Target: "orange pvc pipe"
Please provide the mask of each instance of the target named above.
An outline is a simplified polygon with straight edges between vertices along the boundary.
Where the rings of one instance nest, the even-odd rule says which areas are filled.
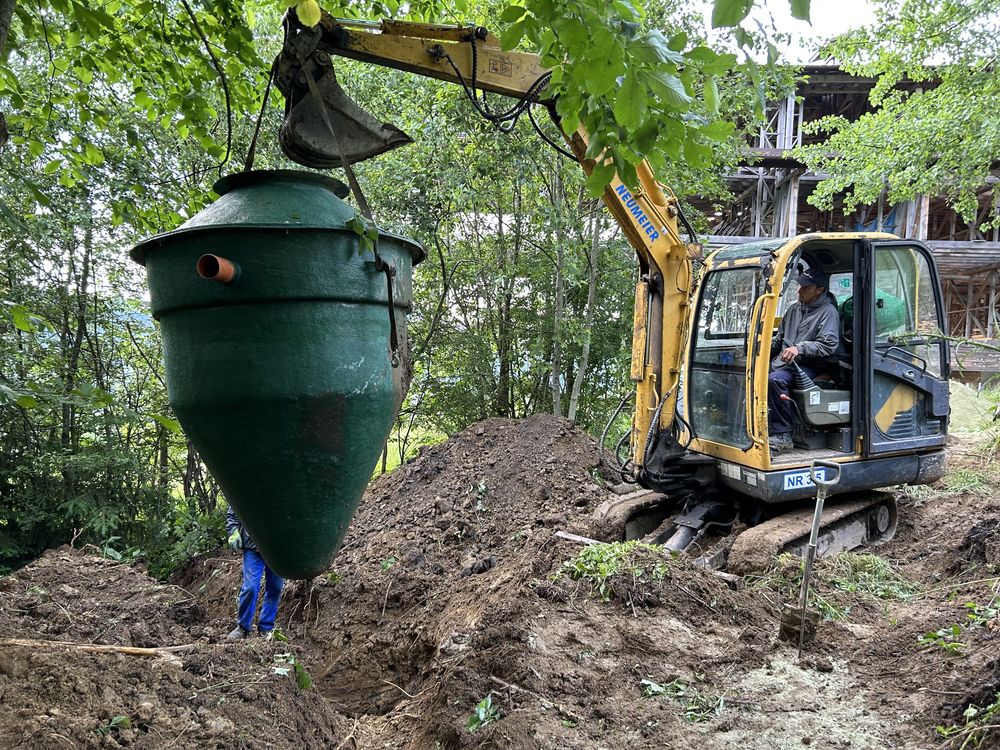
[[[200,257],[195,266],[200,277],[209,280],[213,280],[225,284],[232,283],[237,277],[239,273],[239,267],[233,262],[222,257],[211,254],[205,254]]]

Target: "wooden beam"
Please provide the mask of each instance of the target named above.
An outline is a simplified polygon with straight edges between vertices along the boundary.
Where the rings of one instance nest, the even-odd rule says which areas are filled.
[[[195,644],[151,648],[81,643],[66,641],[50,641],[13,638],[0,640],[0,646],[13,646],[36,649],[65,649],[79,651],[87,653],[117,653],[126,655],[155,657],[195,649]]]

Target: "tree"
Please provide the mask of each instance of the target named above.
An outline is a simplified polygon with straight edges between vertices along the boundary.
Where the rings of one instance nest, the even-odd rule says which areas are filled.
[[[994,221],[999,194],[994,181],[1000,149],[1000,111],[995,104],[1000,93],[1000,3],[995,0],[907,0],[901,3],[880,0],[875,27],[853,31],[833,41],[824,52],[853,74],[879,78],[870,96],[874,110],[853,122],[831,115],[814,126],[829,137],[823,143],[798,150],[799,157],[814,171],[830,173],[831,179],[820,182],[811,199],[825,209],[842,193],[848,211],[860,204],[874,204],[885,188],[891,203],[903,202],[920,194],[945,195],[957,211],[972,224],[983,201],[989,205]]]

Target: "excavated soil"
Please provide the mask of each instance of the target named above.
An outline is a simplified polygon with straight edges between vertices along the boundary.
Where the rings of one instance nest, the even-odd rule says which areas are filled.
[[[934,726],[960,723],[969,703],[992,703],[1000,672],[1000,630],[992,620],[961,629],[962,649],[919,644],[921,635],[968,621],[968,602],[988,605],[1000,562],[1000,501],[993,496],[995,477],[964,493],[899,491],[900,527],[895,540],[872,551],[897,563],[901,574],[921,591],[905,602],[827,591],[846,617],[822,622],[800,660],[794,647],[777,638],[779,615],[788,593],[756,577],[741,589],[680,559],[641,559],[646,574],[610,579],[604,601],[562,568],[583,546],[555,535],[558,530],[593,536],[591,513],[609,497],[592,438],[564,420],[540,416],[521,421],[487,420],[436,446],[371,485],[334,567],[323,577],[288,585],[278,618],[289,644],[254,638],[231,645],[222,639],[231,627],[241,567],[235,553],[193,559],[168,586],[151,579],[140,569],[67,548],[54,550],[0,583],[0,747],[385,748],[933,748],[943,746]],[[988,473],[970,438],[952,447],[953,465]],[[85,652],[72,644],[100,644],[155,649],[151,654]],[[490,721],[471,731],[468,720],[488,696]],[[312,676],[311,689],[297,687],[291,653]],[[71,645],[10,644],[13,637]],[[1000,746],[994,731],[981,747]]]

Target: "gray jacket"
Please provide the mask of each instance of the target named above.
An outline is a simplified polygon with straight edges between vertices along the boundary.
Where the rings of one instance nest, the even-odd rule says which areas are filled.
[[[231,506],[227,509],[226,520],[226,528],[227,538],[231,535],[234,530],[239,530],[241,540],[244,549],[255,550],[259,549],[243,526],[240,520],[233,510]]]
[[[831,300],[831,296],[828,292],[810,305],[795,303],[787,308],[772,344],[772,369],[777,369],[786,365],[777,357],[784,349],[795,345],[799,351],[799,359],[805,363],[815,359],[829,357],[836,352],[840,339],[840,317],[836,306]]]

